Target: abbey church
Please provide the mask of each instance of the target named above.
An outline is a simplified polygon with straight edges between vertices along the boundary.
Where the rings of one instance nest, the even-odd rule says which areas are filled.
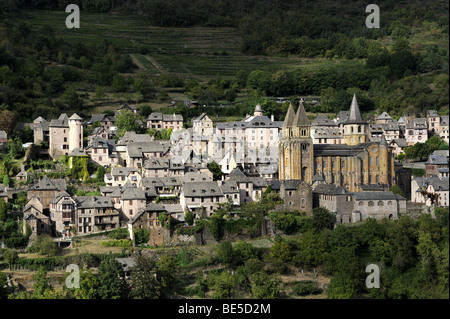
[[[343,187],[350,192],[359,192],[367,190],[382,190],[386,191],[395,183],[394,156],[384,137],[377,141],[370,141],[369,134],[369,123],[363,120],[355,95],[351,103],[348,117],[343,126],[343,144],[313,144],[311,136],[311,125],[301,101],[296,114],[291,104],[288,110],[282,128],[282,135],[279,145],[279,180],[301,180],[312,186],[316,183],[325,183]]]

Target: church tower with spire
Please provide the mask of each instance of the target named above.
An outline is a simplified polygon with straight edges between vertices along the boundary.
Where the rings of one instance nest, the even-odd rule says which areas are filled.
[[[357,145],[361,143],[369,142],[369,126],[367,122],[363,120],[356,98],[355,93],[353,96],[347,121],[344,124],[344,143],[348,145]]]
[[[291,104],[289,107],[282,128],[282,137],[279,146],[279,180],[301,180],[309,184],[312,180],[313,175],[314,153],[312,140],[310,132],[311,126],[302,102],[300,103],[296,114]]]

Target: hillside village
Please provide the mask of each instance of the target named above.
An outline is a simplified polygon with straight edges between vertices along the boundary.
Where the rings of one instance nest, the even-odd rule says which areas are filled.
[[[115,121],[122,114],[134,115],[138,110],[130,105],[121,105],[114,115],[95,114],[85,120],[76,114],[62,114],[58,119],[46,119],[41,116],[27,124],[33,131],[35,141],[28,146],[27,154],[38,145],[39,158],[66,164],[69,168],[80,167],[81,173],[77,178],[57,177],[51,169],[36,179],[31,179],[32,169],[23,169],[14,178],[26,192],[27,201],[21,210],[24,230],[29,226],[33,237],[47,233],[57,240],[69,240],[74,236],[83,236],[126,227],[132,240],[135,229],[150,229],[147,245],[156,246],[171,243],[175,235],[164,226],[165,221],[173,220],[187,228],[192,228],[198,220],[209,218],[226,204],[238,219],[240,208],[244,203],[258,201],[265,192],[270,191],[278,194],[283,202],[274,209],[280,211],[297,211],[310,216],[316,207],[326,208],[333,214],[336,224],[358,222],[372,217],[379,219],[397,219],[402,213],[433,213],[433,207],[449,207],[449,150],[436,150],[425,161],[413,163],[401,160],[406,148],[435,136],[445,143],[449,142],[449,116],[441,116],[435,111],[429,111],[426,118],[403,117],[396,121],[385,112],[369,122],[363,120],[355,95],[348,111],[341,111],[333,120],[321,114],[311,122],[307,117],[302,101],[296,106],[290,105],[284,121],[274,121],[273,116],[264,115],[260,104],[256,105],[253,113],[239,121],[214,123],[206,112],[186,123],[180,114],[151,113],[145,122],[138,120],[136,124],[146,129],[169,131],[168,139],[157,139],[149,134],[130,131],[119,133]],[[80,181],[95,178],[100,185],[90,193],[81,194],[69,190],[81,186]],[[12,201],[17,191],[3,184],[0,194],[6,202]],[[87,174],[87,164],[96,166],[98,176]],[[415,177],[412,168],[422,168],[425,173]],[[187,213],[194,217],[192,222],[186,219]],[[4,131],[0,136],[3,141],[7,141]]]

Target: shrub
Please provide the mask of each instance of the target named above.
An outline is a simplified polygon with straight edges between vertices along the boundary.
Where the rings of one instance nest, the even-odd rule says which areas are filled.
[[[119,239],[115,240],[103,241],[100,243],[102,246],[109,247],[131,247],[132,245],[132,244],[131,240],[127,239]]]
[[[129,233],[127,228],[119,228],[113,231],[109,234],[109,237],[113,239],[125,239],[129,237]]]
[[[301,281],[296,283],[292,289],[294,293],[295,293],[300,296],[313,295],[322,293],[322,289],[318,287],[316,282],[310,281]]]

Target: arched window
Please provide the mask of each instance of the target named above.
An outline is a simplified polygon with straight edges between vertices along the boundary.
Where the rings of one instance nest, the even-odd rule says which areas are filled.
[[[361,126],[358,126],[358,133],[361,133]]]
[[[369,201],[368,205],[369,207],[373,207],[374,206],[374,202],[373,201]]]
[[[377,155],[376,160],[376,166],[379,166],[379,158]]]
[[[382,201],[378,201],[378,206],[384,206],[384,202]]]
[[[392,205],[392,201],[388,201],[387,204],[388,205]]]
[[[359,206],[363,206],[364,205],[363,201],[360,201],[359,204]]]
[[[354,127],[352,125],[351,127],[351,133],[355,132],[354,131]]]
[[[332,164],[332,168],[335,168],[335,161],[333,159]]]
[[[345,168],[345,161],[342,161],[342,168]]]

